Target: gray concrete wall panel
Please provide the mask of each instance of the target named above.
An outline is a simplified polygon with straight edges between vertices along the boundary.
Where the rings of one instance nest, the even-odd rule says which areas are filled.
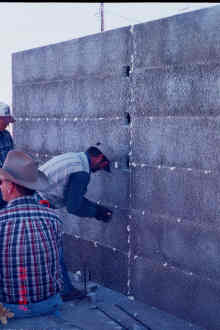
[[[62,118],[63,117],[77,117],[81,118],[108,117],[112,118],[116,116],[121,116],[123,119],[128,107],[129,94],[128,81],[125,77],[112,77],[104,79],[93,79],[95,78],[85,79],[60,81],[56,81],[44,84],[18,85],[14,87],[14,104],[13,111],[16,116],[26,116],[37,117],[42,116]]]
[[[71,236],[66,234],[64,235],[65,243],[64,251],[65,255],[65,261],[70,269],[74,271],[79,270],[83,270],[84,265],[86,265],[88,270],[91,272],[91,279],[100,283],[114,290],[116,290],[126,294],[127,290],[128,272],[127,273],[128,263],[128,259],[127,254],[121,253],[120,251],[105,247],[98,244],[94,245],[93,241],[92,243],[85,240],[75,239]]]
[[[220,158],[220,149],[218,149],[220,144],[220,135],[219,137],[220,123],[219,118],[206,117],[198,117],[194,118],[190,117],[167,117],[163,118],[153,117],[145,117],[140,120],[138,116],[133,119],[132,134],[132,153],[131,158],[134,162],[147,164],[151,166],[158,166],[158,165],[170,167],[174,166],[189,169],[219,170]]]
[[[114,118],[111,120],[104,120],[102,117],[101,120],[65,120],[64,141],[63,152],[68,152],[72,150],[79,151],[86,150],[89,146],[97,144],[98,142],[101,143],[100,147],[112,161],[127,155],[129,151],[129,131],[128,127],[124,122],[124,120]]]
[[[127,229],[128,221],[128,212],[125,210],[114,209],[114,217],[110,225],[97,220],[93,218],[80,218],[76,216],[68,214],[65,210],[59,211],[59,216],[63,219],[64,223],[64,231],[66,234],[78,237],[81,239],[93,242],[95,244],[97,244],[111,248],[116,249],[122,252],[128,253],[128,247],[129,249],[128,240],[128,233]],[[120,240],[117,238],[120,237]]]
[[[197,287],[197,277],[185,273],[180,270],[170,266],[166,263],[162,264],[158,263],[146,258],[135,258],[132,263],[131,268],[131,292],[134,297],[139,300],[165,310],[170,313],[173,313],[179,317],[188,320],[190,319],[192,307],[195,300],[195,290]]]
[[[32,49],[22,52],[14,53],[12,58],[13,62],[13,80],[15,84],[46,81],[51,80],[63,79],[96,74],[103,76],[115,74],[121,74],[124,72],[123,67],[129,65],[130,57],[130,37],[129,26],[123,28],[106,32],[102,34],[100,33],[56,44],[49,46]]]
[[[80,224],[82,219],[74,215],[68,214],[65,208],[63,208],[56,210],[56,211],[63,222],[63,232],[69,235],[71,235],[75,237],[80,237]]]
[[[150,116],[203,116],[219,115],[220,97],[219,87],[220,79],[220,67],[218,63],[210,63],[212,64],[200,65],[187,65],[147,69],[142,73],[134,75],[135,83],[134,91],[136,104],[135,107],[135,111],[138,115],[143,114]]]
[[[196,289],[195,290],[195,298],[193,306],[189,317],[193,323],[194,320],[198,324],[199,324],[205,327],[205,329],[210,330],[219,329],[220,325],[219,305],[220,287],[220,283],[201,277],[198,280]]]
[[[135,67],[158,67],[169,65],[174,65],[198,63],[219,62],[220,56],[220,44],[219,35],[220,31],[219,20],[220,8],[217,6],[215,7],[174,16],[134,26],[134,40],[136,48]]]
[[[157,262],[166,262],[166,258],[163,254],[161,247],[161,243],[163,239],[164,233],[164,220],[162,216],[152,214],[151,212],[146,211],[132,210],[131,213],[132,217],[132,221],[130,223],[131,230],[130,231],[130,238],[131,250],[134,257],[143,257],[154,260]]]
[[[43,153],[47,154],[49,149],[51,154],[58,153],[62,153],[63,145],[63,128],[60,122],[54,125],[54,121],[43,119],[32,120],[30,117],[25,119],[16,121],[13,131],[16,136],[15,141],[17,148],[22,148],[28,152]],[[39,132],[39,124],[40,126],[40,135]]]
[[[72,115],[80,117],[88,118],[99,117],[108,117],[112,118],[116,116],[123,116],[126,111],[128,107],[129,93],[129,83],[126,77],[113,77],[115,76],[102,79],[92,77],[89,79],[73,80],[72,91],[73,98],[72,103],[72,107],[67,108],[66,115]]]
[[[200,225],[187,222],[188,221],[176,222],[166,221],[164,224],[164,234],[161,243],[161,249],[163,254],[167,261],[172,263],[175,267],[179,267],[189,272],[192,272],[202,277],[213,280],[219,281],[220,271],[220,262],[219,258],[220,248],[220,233],[217,225],[215,226]]]
[[[220,324],[219,307],[219,301],[220,287],[219,283],[208,280],[204,278],[198,277],[192,274],[182,272],[174,267],[170,267],[167,263],[162,264],[156,263],[149,259],[136,258],[132,265],[132,294],[139,300],[152,305],[163,309],[170,313],[174,313],[179,317],[204,326],[208,330],[218,329]]]
[[[82,239],[94,241],[99,243],[100,245],[115,249],[128,254],[128,233],[127,229],[128,221],[128,216],[127,211],[115,209],[114,212],[114,217],[110,227],[109,225],[94,219],[82,219],[80,223],[80,231]],[[120,240],[118,239],[120,236]]]
[[[183,271],[214,280],[218,281],[220,274],[220,263],[219,259],[220,247],[220,233],[217,226],[194,223],[184,220],[168,217],[151,214],[150,212],[146,212],[143,214],[139,211],[132,211],[133,219],[131,223],[131,245],[132,253],[136,256],[148,258],[160,263],[167,263]]]
[[[185,218],[191,221],[203,221],[208,223],[212,223],[218,221],[220,209],[219,208],[219,199],[220,183],[215,174],[209,173],[205,174],[198,171],[188,171],[176,169],[162,168],[162,169],[148,167],[144,168],[135,168],[132,175],[133,177],[132,185],[131,202],[132,208],[142,210],[147,210],[157,214],[162,214],[175,217]]]
[[[14,86],[13,93],[14,93],[13,98],[14,105],[13,106],[13,112],[16,117],[29,117],[27,118],[40,117],[46,115],[46,113],[44,113],[44,102],[45,92],[44,90],[45,86],[40,84],[36,84],[34,85],[26,85]],[[54,99],[52,103],[53,105],[58,96],[56,94],[55,101]],[[55,115],[55,111],[53,107],[54,116]],[[50,109],[51,109],[52,105],[49,105]]]
[[[123,65],[128,65],[130,59],[128,46],[130,42],[130,37],[129,28],[125,27],[114,31],[107,31],[102,34],[97,34],[73,40],[63,45],[62,52],[60,56],[61,61],[60,66],[60,73],[63,77],[72,76],[78,76],[94,74],[102,75],[122,72],[121,70]]]

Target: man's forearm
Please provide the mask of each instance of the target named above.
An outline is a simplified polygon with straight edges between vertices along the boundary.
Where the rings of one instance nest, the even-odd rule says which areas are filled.
[[[78,203],[78,205],[79,207],[77,209],[75,204],[70,205],[69,204],[67,209],[69,213],[76,215],[80,217],[95,217],[96,215],[97,208],[97,204],[93,202],[92,202],[87,199],[83,197],[81,202],[80,205],[80,207]]]

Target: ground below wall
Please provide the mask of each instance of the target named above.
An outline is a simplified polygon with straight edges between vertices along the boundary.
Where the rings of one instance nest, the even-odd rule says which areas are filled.
[[[91,301],[91,298],[87,298],[81,301],[76,300],[71,302],[65,302],[59,315],[53,315],[16,320],[10,319],[7,325],[0,325],[0,329],[17,330],[43,330],[116,330],[188,330],[207,330],[196,325],[175,317],[163,311],[148,305],[145,305],[137,301],[131,301],[125,296],[102,286],[98,285],[95,301]],[[77,282],[72,282],[79,288],[83,287],[82,283]],[[93,282],[87,282],[88,288],[97,284]]]

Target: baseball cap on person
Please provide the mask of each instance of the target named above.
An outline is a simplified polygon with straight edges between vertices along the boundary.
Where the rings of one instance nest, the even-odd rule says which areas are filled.
[[[91,154],[89,155],[95,157],[96,157],[96,161],[93,161],[98,163],[96,164],[99,169],[102,169],[108,172],[111,172],[110,167],[110,162],[108,158],[96,147],[94,146],[92,146],[87,149],[87,153]]]
[[[9,121],[11,122],[15,122],[15,121],[12,115],[11,114],[10,108],[9,105],[5,104],[7,103],[0,102],[0,117],[9,117]]]

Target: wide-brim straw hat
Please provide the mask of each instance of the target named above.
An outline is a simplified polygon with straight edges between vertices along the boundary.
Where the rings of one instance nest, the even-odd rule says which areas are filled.
[[[27,188],[34,190],[41,191],[45,191],[49,186],[49,180],[47,176],[42,172],[38,168],[38,163],[34,160],[28,155],[22,151],[18,150],[12,150],[8,152],[8,153],[2,168],[0,168],[0,180],[6,180],[10,181]]]

